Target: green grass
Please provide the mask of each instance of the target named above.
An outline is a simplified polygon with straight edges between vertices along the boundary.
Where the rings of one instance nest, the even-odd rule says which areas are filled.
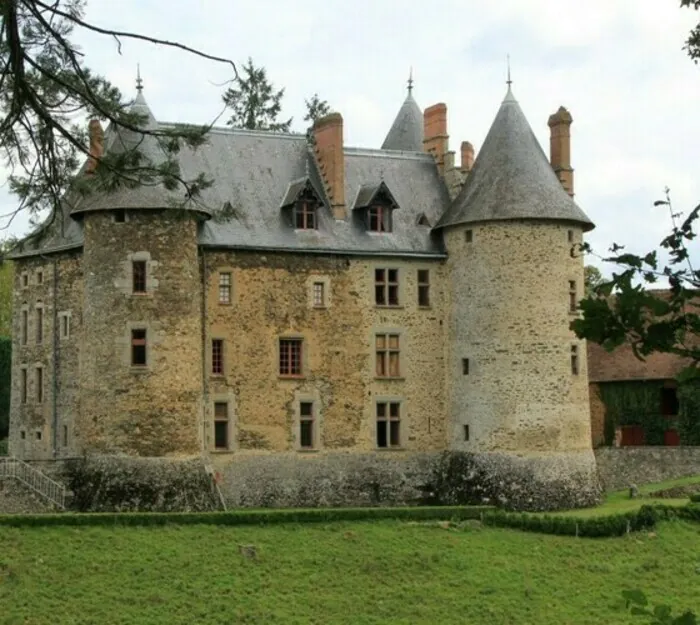
[[[460,530],[435,524],[388,521],[254,527],[227,527],[221,526],[0,528],[0,624],[186,624],[384,624],[564,624],[641,623],[625,613],[620,591],[634,587],[644,590],[652,602],[699,610],[700,525],[681,522],[662,523],[656,532],[611,539],[577,539],[468,525]],[[255,561],[241,556],[238,545],[255,545],[259,557]]]

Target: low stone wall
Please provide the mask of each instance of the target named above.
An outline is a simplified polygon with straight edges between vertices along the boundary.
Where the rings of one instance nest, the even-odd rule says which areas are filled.
[[[221,478],[219,486],[229,507],[296,507],[437,504],[491,503],[522,510],[548,510],[595,505],[601,496],[593,452],[587,452],[518,456],[509,454],[417,453],[393,452],[370,453],[286,454],[235,455],[227,464],[217,463]]]
[[[36,495],[27,487],[13,478],[4,478],[0,480],[0,514],[33,514],[54,511],[52,506]]]
[[[700,475],[700,447],[664,447],[650,446],[643,447],[597,448],[595,452],[601,482],[606,490],[614,490],[626,488],[632,484],[639,485],[694,475]]]

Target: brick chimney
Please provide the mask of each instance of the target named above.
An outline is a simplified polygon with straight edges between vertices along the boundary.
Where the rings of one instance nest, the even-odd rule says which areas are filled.
[[[425,109],[424,114],[424,138],[423,142],[425,151],[433,155],[436,161],[440,174],[444,174],[445,156],[448,151],[447,116],[447,106],[443,103],[438,103]]]
[[[557,176],[564,188],[570,196],[574,197],[574,181],[573,168],[571,167],[570,144],[570,127],[573,120],[571,115],[565,107],[561,106],[558,111],[550,116],[548,122],[550,129],[550,162]]]
[[[461,143],[461,170],[464,172],[468,172],[472,169],[474,162],[475,157],[475,153],[473,145],[469,142],[466,141]]]
[[[344,177],[345,172],[343,146],[343,119],[340,113],[331,113],[315,121],[313,128],[313,134],[315,142],[315,152],[331,203],[332,212],[335,219],[344,220],[346,216]]]
[[[97,165],[98,161],[97,159],[101,158],[104,152],[104,132],[99,120],[94,119],[89,122],[88,128],[89,144],[89,151],[90,155],[84,172],[88,174],[93,174]]]

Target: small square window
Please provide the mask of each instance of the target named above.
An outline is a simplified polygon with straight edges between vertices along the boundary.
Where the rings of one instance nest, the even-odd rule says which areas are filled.
[[[470,243],[473,241],[473,232],[471,229],[467,229],[465,232],[465,242]]]
[[[367,226],[369,231],[374,232],[391,232],[391,208],[383,205],[376,205],[368,208],[367,213],[368,222]]]
[[[464,424],[463,427],[463,431],[464,441],[469,441],[470,439],[470,429],[468,424]]]
[[[113,214],[114,222],[119,223],[125,223],[126,221],[126,211],[123,209],[116,209]]]
[[[146,329],[132,329],[131,334],[131,362],[132,366],[142,367],[147,365],[147,333]]]
[[[469,367],[470,363],[468,358],[463,358],[462,361],[462,369],[463,375],[468,375],[469,373]]]
[[[42,285],[43,283],[43,271],[39,270],[37,273],[36,278],[37,276],[37,283],[38,285]]]
[[[42,432],[40,431],[36,431],[35,434],[36,440],[40,441],[41,439],[42,441]]]
[[[21,430],[20,433],[20,438],[21,440],[25,440],[26,438],[26,432],[23,430]]]
[[[219,274],[219,303],[227,305],[231,303],[231,272],[223,272]]]
[[[145,293],[147,285],[147,268],[146,261],[133,261],[132,264],[133,290],[134,293]]]

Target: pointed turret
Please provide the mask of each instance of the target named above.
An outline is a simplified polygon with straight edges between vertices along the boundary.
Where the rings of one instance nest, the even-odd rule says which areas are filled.
[[[508,90],[463,189],[441,219],[437,227],[498,220],[533,219],[571,222],[580,225],[584,231],[590,230],[595,226],[563,188],[516,99],[509,85]]]
[[[412,94],[413,82],[412,73],[408,81],[407,95],[380,149],[419,152],[423,152],[423,114]]]

